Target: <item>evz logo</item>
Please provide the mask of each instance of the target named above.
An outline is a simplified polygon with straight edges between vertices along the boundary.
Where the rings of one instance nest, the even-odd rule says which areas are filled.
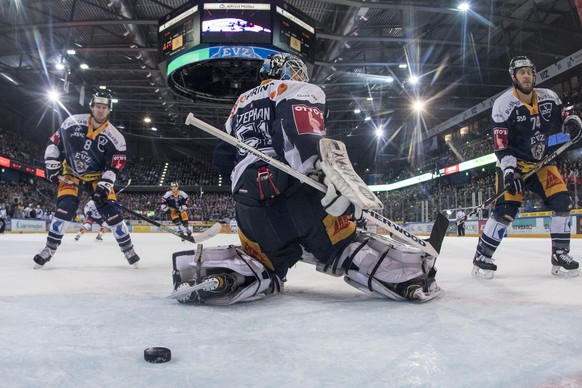
[[[542,117],[545,121],[549,121],[551,117],[552,111],[552,103],[548,103],[550,102],[539,105],[539,111]]]

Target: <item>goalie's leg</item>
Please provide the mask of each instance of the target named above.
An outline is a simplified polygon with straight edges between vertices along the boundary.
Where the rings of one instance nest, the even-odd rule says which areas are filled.
[[[173,273],[174,291],[170,297],[176,299],[181,303],[217,305],[227,305],[259,299],[266,295],[280,292],[283,285],[276,275],[264,267],[259,261],[248,255],[238,248],[233,246],[209,248],[203,249],[200,243],[196,251],[188,251],[178,252],[173,255]]]
[[[379,297],[397,300],[408,300],[427,301],[439,295],[442,291],[438,286],[435,280],[436,270],[434,266],[434,257],[428,256],[421,250],[383,236],[364,232],[358,234],[353,242],[339,252],[326,263],[317,262],[312,255],[306,254],[301,260],[316,264],[318,271],[337,276],[345,275],[344,279],[347,283],[360,290]]]

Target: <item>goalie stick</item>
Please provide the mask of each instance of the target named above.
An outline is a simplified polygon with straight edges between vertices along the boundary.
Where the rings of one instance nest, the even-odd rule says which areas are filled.
[[[429,239],[422,239],[411,233],[380,214],[369,210],[364,210],[364,218],[384,228],[394,236],[405,242],[418,248],[432,256],[437,257],[440,251],[444,237],[447,231],[449,224],[447,217],[439,213],[433,226]],[[268,164],[279,169],[296,178],[301,182],[309,185],[325,193],[327,189],[325,185],[295,170],[289,166],[271,157],[213,126],[198,119],[191,113],[189,113],[186,120],[186,124],[195,126],[212,135],[238,148],[249,152]]]
[[[208,229],[201,233],[195,236],[184,235],[177,231],[145,216],[137,212],[126,207],[122,204],[118,202],[110,202],[115,206],[124,211],[135,216],[140,219],[149,223],[157,227],[161,230],[177,236],[192,243],[199,243],[213,237],[221,231],[221,224],[217,222]],[[58,179],[63,182],[76,187],[88,193],[88,190],[63,176],[59,176]]]
[[[575,143],[574,141],[570,140],[565,143],[556,150],[547,156],[539,162],[529,171],[521,177],[524,182],[532,176],[543,167],[547,166],[549,164],[556,158],[561,154],[567,150],[571,145]],[[459,225],[467,220],[471,216],[475,214],[480,210],[488,206],[505,194],[509,190],[505,187],[502,191],[486,200],[464,216],[458,220],[457,219],[453,225]]]

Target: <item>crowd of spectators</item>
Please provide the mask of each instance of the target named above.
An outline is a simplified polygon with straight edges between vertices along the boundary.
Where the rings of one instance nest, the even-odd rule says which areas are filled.
[[[158,187],[177,181],[181,187],[200,187],[200,190],[190,190],[191,204],[188,211],[191,221],[226,221],[234,216],[234,203],[229,193],[212,191],[210,187],[219,185],[219,175],[209,163],[190,157],[175,159],[153,159],[144,157],[129,161],[119,180],[125,182],[132,178],[132,185]],[[467,183],[452,184],[445,177],[393,191],[378,193],[385,206],[381,213],[394,221],[417,222],[433,219],[435,212],[461,207],[467,209],[478,204],[494,195],[494,171],[491,167],[484,172],[472,176]],[[391,183],[426,172],[436,172],[442,168],[481,156],[492,152],[492,141],[488,131],[482,131],[482,125],[476,125],[474,130],[463,136],[459,135],[428,151],[424,159],[412,162],[406,158],[378,161],[367,171],[376,176],[374,184]],[[6,207],[8,217],[24,217],[26,208],[40,206],[44,217],[48,219],[55,209],[56,186],[39,179],[28,177],[17,183],[0,181],[0,207]],[[0,156],[4,156],[29,165],[35,165],[41,160],[44,148],[18,134],[0,128]],[[168,215],[160,212],[160,200],[163,191],[137,193],[127,190],[119,199],[128,208],[149,216],[159,221],[169,220]],[[578,192],[582,187],[582,160],[574,156],[560,161],[559,168],[562,175],[567,182],[575,208],[582,206]],[[544,211],[544,205],[536,196],[526,194],[521,212]],[[88,198],[84,198],[79,209],[80,212]],[[201,186],[206,186],[204,194]]]

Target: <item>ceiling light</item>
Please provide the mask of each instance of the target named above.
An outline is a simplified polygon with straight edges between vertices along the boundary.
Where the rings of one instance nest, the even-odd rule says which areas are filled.
[[[145,124],[146,123],[150,123],[152,121],[151,118],[150,118],[146,116],[144,119]]]
[[[159,130],[155,127],[151,127],[151,130],[153,131],[157,131]]]
[[[114,98],[110,101],[112,101],[112,103],[117,103],[120,101],[118,99]]]
[[[457,6],[457,10],[458,9],[461,11],[465,12],[469,10],[470,6],[468,3],[464,2]]]
[[[354,109],[354,114],[358,114],[362,112],[361,111],[359,108],[355,108],[357,109]]]
[[[399,68],[404,69],[408,67],[407,64],[403,63],[402,63],[398,65]]]
[[[48,96],[50,101],[54,102],[58,102],[59,100],[60,95],[59,95],[58,91],[54,90],[52,90],[48,92]]]
[[[378,137],[382,137],[383,135],[384,134],[382,129],[378,128],[375,131],[376,136]]]
[[[367,121],[371,120],[371,117],[370,116],[366,116],[364,120]]]
[[[80,63],[80,68],[84,70],[89,69],[89,66],[87,64],[83,63],[81,65]]]
[[[105,85],[101,85],[100,84],[99,89],[104,90],[108,89],[107,88]]]
[[[75,55],[76,53],[77,52],[73,49],[69,49],[65,52],[69,55]]]
[[[56,65],[56,69],[60,70],[64,70],[65,69],[65,65],[62,63],[57,63]]]

